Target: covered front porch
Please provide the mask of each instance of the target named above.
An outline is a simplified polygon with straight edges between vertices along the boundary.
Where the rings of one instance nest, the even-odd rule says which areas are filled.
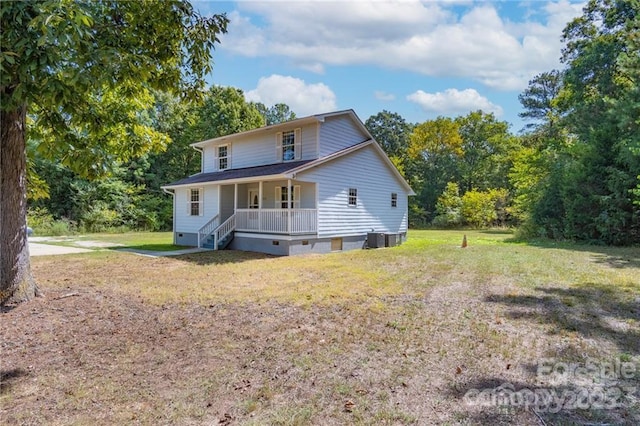
[[[289,235],[315,234],[317,230],[317,212],[316,201],[317,185],[314,183],[280,179],[282,180],[266,180],[226,184],[220,184],[218,192],[218,214],[201,227],[198,233],[198,244],[210,240],[214,247],[228,235],[236,231],[250,233]]]
[[[222,185],[220,189],[220,206],[221,220],[223,221],[235,213],[235,227],[236,231],[281,234],[296,234],[317,233],[316,183],[294,181],[290,179],[286,180],[262,181]]]
[[[222,185],[220,189],[220,208],[222,222],[235,213],[235,227],[237,231],[249,232],[283,234],[294,234],[317,233],[316,183],[294,181],[290,180],[261,181],[228,185]]]

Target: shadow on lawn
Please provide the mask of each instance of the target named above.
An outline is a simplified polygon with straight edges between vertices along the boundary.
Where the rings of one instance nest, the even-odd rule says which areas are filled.
[[[25,370],[20,368],[11,369],[5,370],[4,369],[0,370],[0,395],[8,394],[15,382],[20,378],[28,375],[28,372]]]
[[[153,252],[165,252],[182,250],[192,248],[187,246],[181,246],[170,244],[143,244],[139,245],[120,245],[107,248],[118,251],[119,250],[134,250]]]
[[[170,258],[182,261],[192,263],[203,266],[206,265],[213,265],[233,263],[239,263],[249,261],[276,258],[276,256],[261,253],[230,250],[218,250],[216,251],[208,251],[196,253],[173,256]]]
[[[632,391],[622,390],[623,383],[611,383],[606,389],[598,385],[581,387],[568,382],[554,385],[539,380],[540,376],[530,382],[512,381],[494,375],[478,379],[459,382],[451,386],[447,392],[448,396],[455,398],[461,402],[464,419],[471,424],[507,425],[524,423],[531,424],[577,425],[598,424],[635,425],[640,419],[640,414],[634,406]],[[537,370],[537,365],[526,365],[524,369],[531,370],[534,374]],[[597,400],[599,394],[603,399]]]
[[[531,320],[552,325],[552,333],[566,331],[578,333],[587,338],[608,340],[616,344],[621,352],[636,355],[640,354],[640,333],[634,329],[630,320],[640,321],[640,300],[631,292],[596,283],[588,283],[578,288],[536,287],[536,295],[506,295],[500,294],[487,296],[486,301],[493,303],[499,303],[514,307],[507,315],[514,319]]]
[[[496,235],[513,235],[513,230],[509,229],[486,229],[488,230],[482,230],[477,232],[481,234]]]
[[[539,240],[520,240],[516,238],[508,238],[503,241],[506,243],[516,243],[520,244],[524,243],[530,246],[551,249],[567,250],[572,251],[591,253],[594,262],[600,264],[605,264],[611,267],[618,268],[640,268],[640,247],[634,246],[621,247],[607,246],[589,245],[543,239]]]

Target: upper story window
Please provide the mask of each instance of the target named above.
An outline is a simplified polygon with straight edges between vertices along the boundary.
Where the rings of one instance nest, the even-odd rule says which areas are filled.
[[[398,198],[397,193],[391,193],[391,207],[397,207],[397,200]]]
[[[217,157],[217,167],[219,171],[227,170],[229,167],[229,145],[221,145],[216,148],[217,152],[216,151]]]
[[[277,159],[284,162],[298,160],[301,158],[301,128],[289,131],[277,133],[276,138]]]
[[[199,188],[195,189],[190,189],[190,197],[188,207],[189,205],[189,216],[200,216],[203,214],[202,203],[202,190]]]
[[[295,131],[282,132],[282,161],[290,161],[295,159]]]
[[[355,188],[349,188],[348,193],[348,205],[351,206],[357,206],[357,189]]]

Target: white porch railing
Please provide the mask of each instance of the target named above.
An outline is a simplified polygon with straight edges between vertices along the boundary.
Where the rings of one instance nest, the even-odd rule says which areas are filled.
[[[217,227],[214,233],[214,250],[218,250],[218,243],[234,231],[235,227],[235,214],[234,214],[224,221],[221,225]]]
[[[235,214],[236,218],[236,230],[240,231],[257,232],[284,234],[298,234],[313,233],[317,232],[317,209],[237,209]]]
[[[208,236],[212,234],[214,230],[218,227],[219,220],[219,216],[217,215],[204,225],[199,229],[197,239],[198,247],[202,247],[202,244]]]

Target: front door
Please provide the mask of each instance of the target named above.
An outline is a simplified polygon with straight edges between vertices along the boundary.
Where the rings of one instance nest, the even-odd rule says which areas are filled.
[[[248,192],[248,208],[251,209],[258,209],[259,207],[259,191],[256,189],[249,189]]]

